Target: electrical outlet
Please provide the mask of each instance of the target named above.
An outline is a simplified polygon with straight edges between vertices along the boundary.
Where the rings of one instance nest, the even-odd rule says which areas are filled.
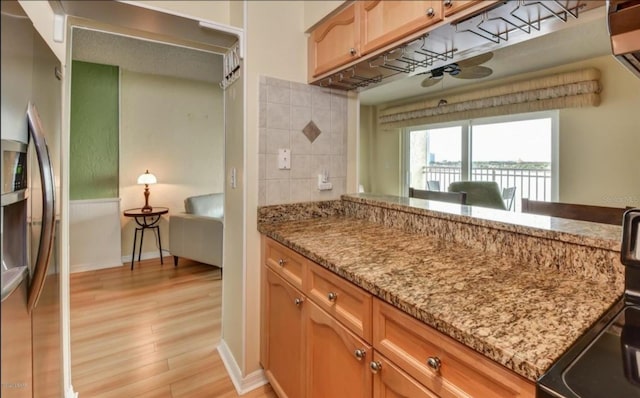
[[[323,173],[318,175],[318,188],[320,191],[327,190],[331,190],[332,188],[332,184],[333,183],[329,182],[328,172],[325,170]]]

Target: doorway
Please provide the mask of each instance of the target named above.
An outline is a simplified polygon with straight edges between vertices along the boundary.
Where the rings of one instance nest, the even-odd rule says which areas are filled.
[[[117,166],[117,198],[122,201],[120,209],[126,208],[125,197],[134,202],[136,207],[140,207],[143,200],[143,189],[135,183],[137,175],[141,173],[136,167],[132,166],[134,160],[142,162],[155,158],[160,160],[155,172],[158,178],[158,184],[152,186],[151,200],[157,200],[156,205],[166,204],[182,212],[183,207],[183,200],[194,192],[193,187],[205,190],[196,193],[210,192],[216,190],[224,192],[224,123],[222,123],[222,142],[217,145],[212,145],[207,149],[196,136],[189,138],[189,129],[182,129],[183,125],[176,123],[161,123],[161,116],[165,116],[169,110],[152,107],[156,115],[152,120],[153,124],[137,123],[140,130],[151,125],[151,133],[146,133],[153,138],[157,138],[156,134],[159,128],[169,126],[174,128],[174,134],[164,134],[163,138],[181,138],[172,144],[153,139],[145,146],[130,150],[126,155],[122,153],[131,135],[123,136],[124,129],[122,120],[118,121],[120,131],[117,144],[118,159]],[[117,40],[137,40],[145,42],[144,46],[164,46],[162,53],[162,60],[169,60],[168,54],[174,52],[187,52],[188,54],[174,57],[174,71],[182,71],[200,55],[214,55],[221,59],[221,54],[214,49],[224,50],[224,46],[212,45],[200,45],[190,46],[183,44],[194,38],[183,31],[171,31],[169,23],[161,26],[175,35],[172,40],[149,39],[153,34],[148,35],[131,33],[129,29],[119,27],[112,29],[104,23],[114,19],[108,12],[104,17],[95,17],[100,30],[84,19],[72,28],[73,36],[77,34],[94,37],[88,41],[94,48],[96,43],[95,38],[100,35],[110,36],[117,36]],[[202,150],[206,151],[206,160],[214,160],[220,162],[222,166],[219,178],[219,189],[214,186],[216,182],[209,181],[209,185],[202,185],[205,180],[215,178],[212,165],[203,165],[194,160],[198,158],[195,154]],[[168,78],[160,73],[152,73],[147,76],[143,72],[128,70],[123,77],[130,82],[134,80],[157,80],[159,75],[163,79]],[[156,94],[155,98],[147,93],[146,100],[138,98],[132,106],[127,106],[127,111],[151,106],[150,102],[155,99],[155,105],[162,105],[161,96]],[[190,112],[182,112],[192,122],[191,130],[203,130],[192,123],[199,122],[205,122],[209,116],[198,112],[192,107]],[[171,76],[175,79],[192,81],[195,90],[201,88],[203,80],[194,79],[194,74],[187,72],[188,76],[179,77]],[[122,114],[124,84],[121,78],[118,83],[119,92],[119,114]],[[209,66],[197,68],[206,71],[210,75],[216,75],[221,79],[223,74],[215,72],[215,68]],[[153,239],[146,239],[153,247],[143,249],[143,253],[157,253],[157,249],[153,245]],[[174,150],[178,149],[179,144],[187,144],[182,147],[183,157],[174,152],[167,154],[167,148]],[[121,3],[105,2],[97,7],[103,7],[106,3],[113,7],[119,7],[128,6]],[[186,179],[196,179],[199,185],[191,184],[191,191],[188,184],[180,183]],[[121,257],[126,257],[129,252],[123,245],[119,253]],[[83,62],[105,62],[98,59],[90,59],[77,60]],[[139,57],[143,53],[138,50],[134,64],[140,64]],[[80,2],[62,2],[63,6],[69,4],[73,8]],[[123,236],[121,243],[133,243],[127,237]],[[223,105],[219,107],[222,122],[224,118]],[[168,67],[169,61],[161,65],[155,64],[154,67]],[[169,236],[164,228],[161,238],[165,239]],[[70,75],[73,76],[73,65],[69,61]],[[171,167],[172,163],[185,167],[179,172],[180,167]],[[172,263],[164,264],[165,268],[173,269]],[[131,22],[131,18],[122,17],[122,20]],[[78,10],[74,9],[66,10],[71,14]],[[75,240],[70,239],[71,251]],[[70,41],[71,45],[75,47],[75,40]],[[221,34],[227,38],[233,35]],[[218,155],[212,155],[217,149]],[[174,19],[184,20],[179,16]],[[122,78],[123,73],[119,70],[119,74]],[[119,209],[116,216],[120,217]],[[135,27],[141,28],[143,24]],[[129,93],[137,91],[132,89]],[[167,83],[166,86],[174,87]],[[188,158],[184,153],[189,153]],[[116,40],[112,37],[108,40]],[[133,116],[129,115],[129,121]],[[220,98],[224,98],[223,93]],[[194,120],[199,118],[203,120]]]

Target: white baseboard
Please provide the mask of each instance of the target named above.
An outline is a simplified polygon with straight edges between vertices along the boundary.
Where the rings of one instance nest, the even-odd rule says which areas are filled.
[[[67,387],[65,391],[64,398],[78,398],[78,393],[74,391],[73,386],[71,385]]]
[[[268,383],[263,370],[258,370],[253,372],[245,377],[243,377],[240,369],[224,340],[221,340],[217,348],[218,352],[238,394],[242,395]]]
[[[141,255],[141,260],[145,260],[150,259],[159,258],[159,252],[160,251],[156,250],[155,251],[147,252],[143,252]],[[129,263],[131,262],[132,256],[130,255],[126,255],[121,257],[122,264],[123,263]],[[169,254],[168,250],[163,250],[163,257],[169,255]],[[137,262],[138,257],[136,253],[135,258]]]

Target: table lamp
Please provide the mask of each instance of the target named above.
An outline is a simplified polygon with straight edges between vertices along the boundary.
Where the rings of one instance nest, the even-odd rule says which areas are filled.
[[[145,199],[145,203],[144,207],[140,210],[143,212],[151,212],[153,208],[149,205],[148,200],[150,192],[149,191],[149,184],[153,184],[157,183],[157,178],[146,169],[146,173],[140,175],[137,180],[137,184],[140,185],[145,184],[144,195]]]

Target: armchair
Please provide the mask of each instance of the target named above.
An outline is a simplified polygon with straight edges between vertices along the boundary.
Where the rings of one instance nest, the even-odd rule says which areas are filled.
[[[183,257],[222,268],[223,226],[223,215],[224,193],[214,193],[205,195],[193,196],[184,200],[185,212],[171,215],[169,220],[170,248],[170,254],[174,256],[174,265],[177,266],[179,257]]]
[[[448,192],[466,192],[466,204],[468,205],[492,208],[503,210],[507,210],[505,203],[502,198],[502,194],[497,183],[492,181],[457,181],[450,184],[448,188]]]

